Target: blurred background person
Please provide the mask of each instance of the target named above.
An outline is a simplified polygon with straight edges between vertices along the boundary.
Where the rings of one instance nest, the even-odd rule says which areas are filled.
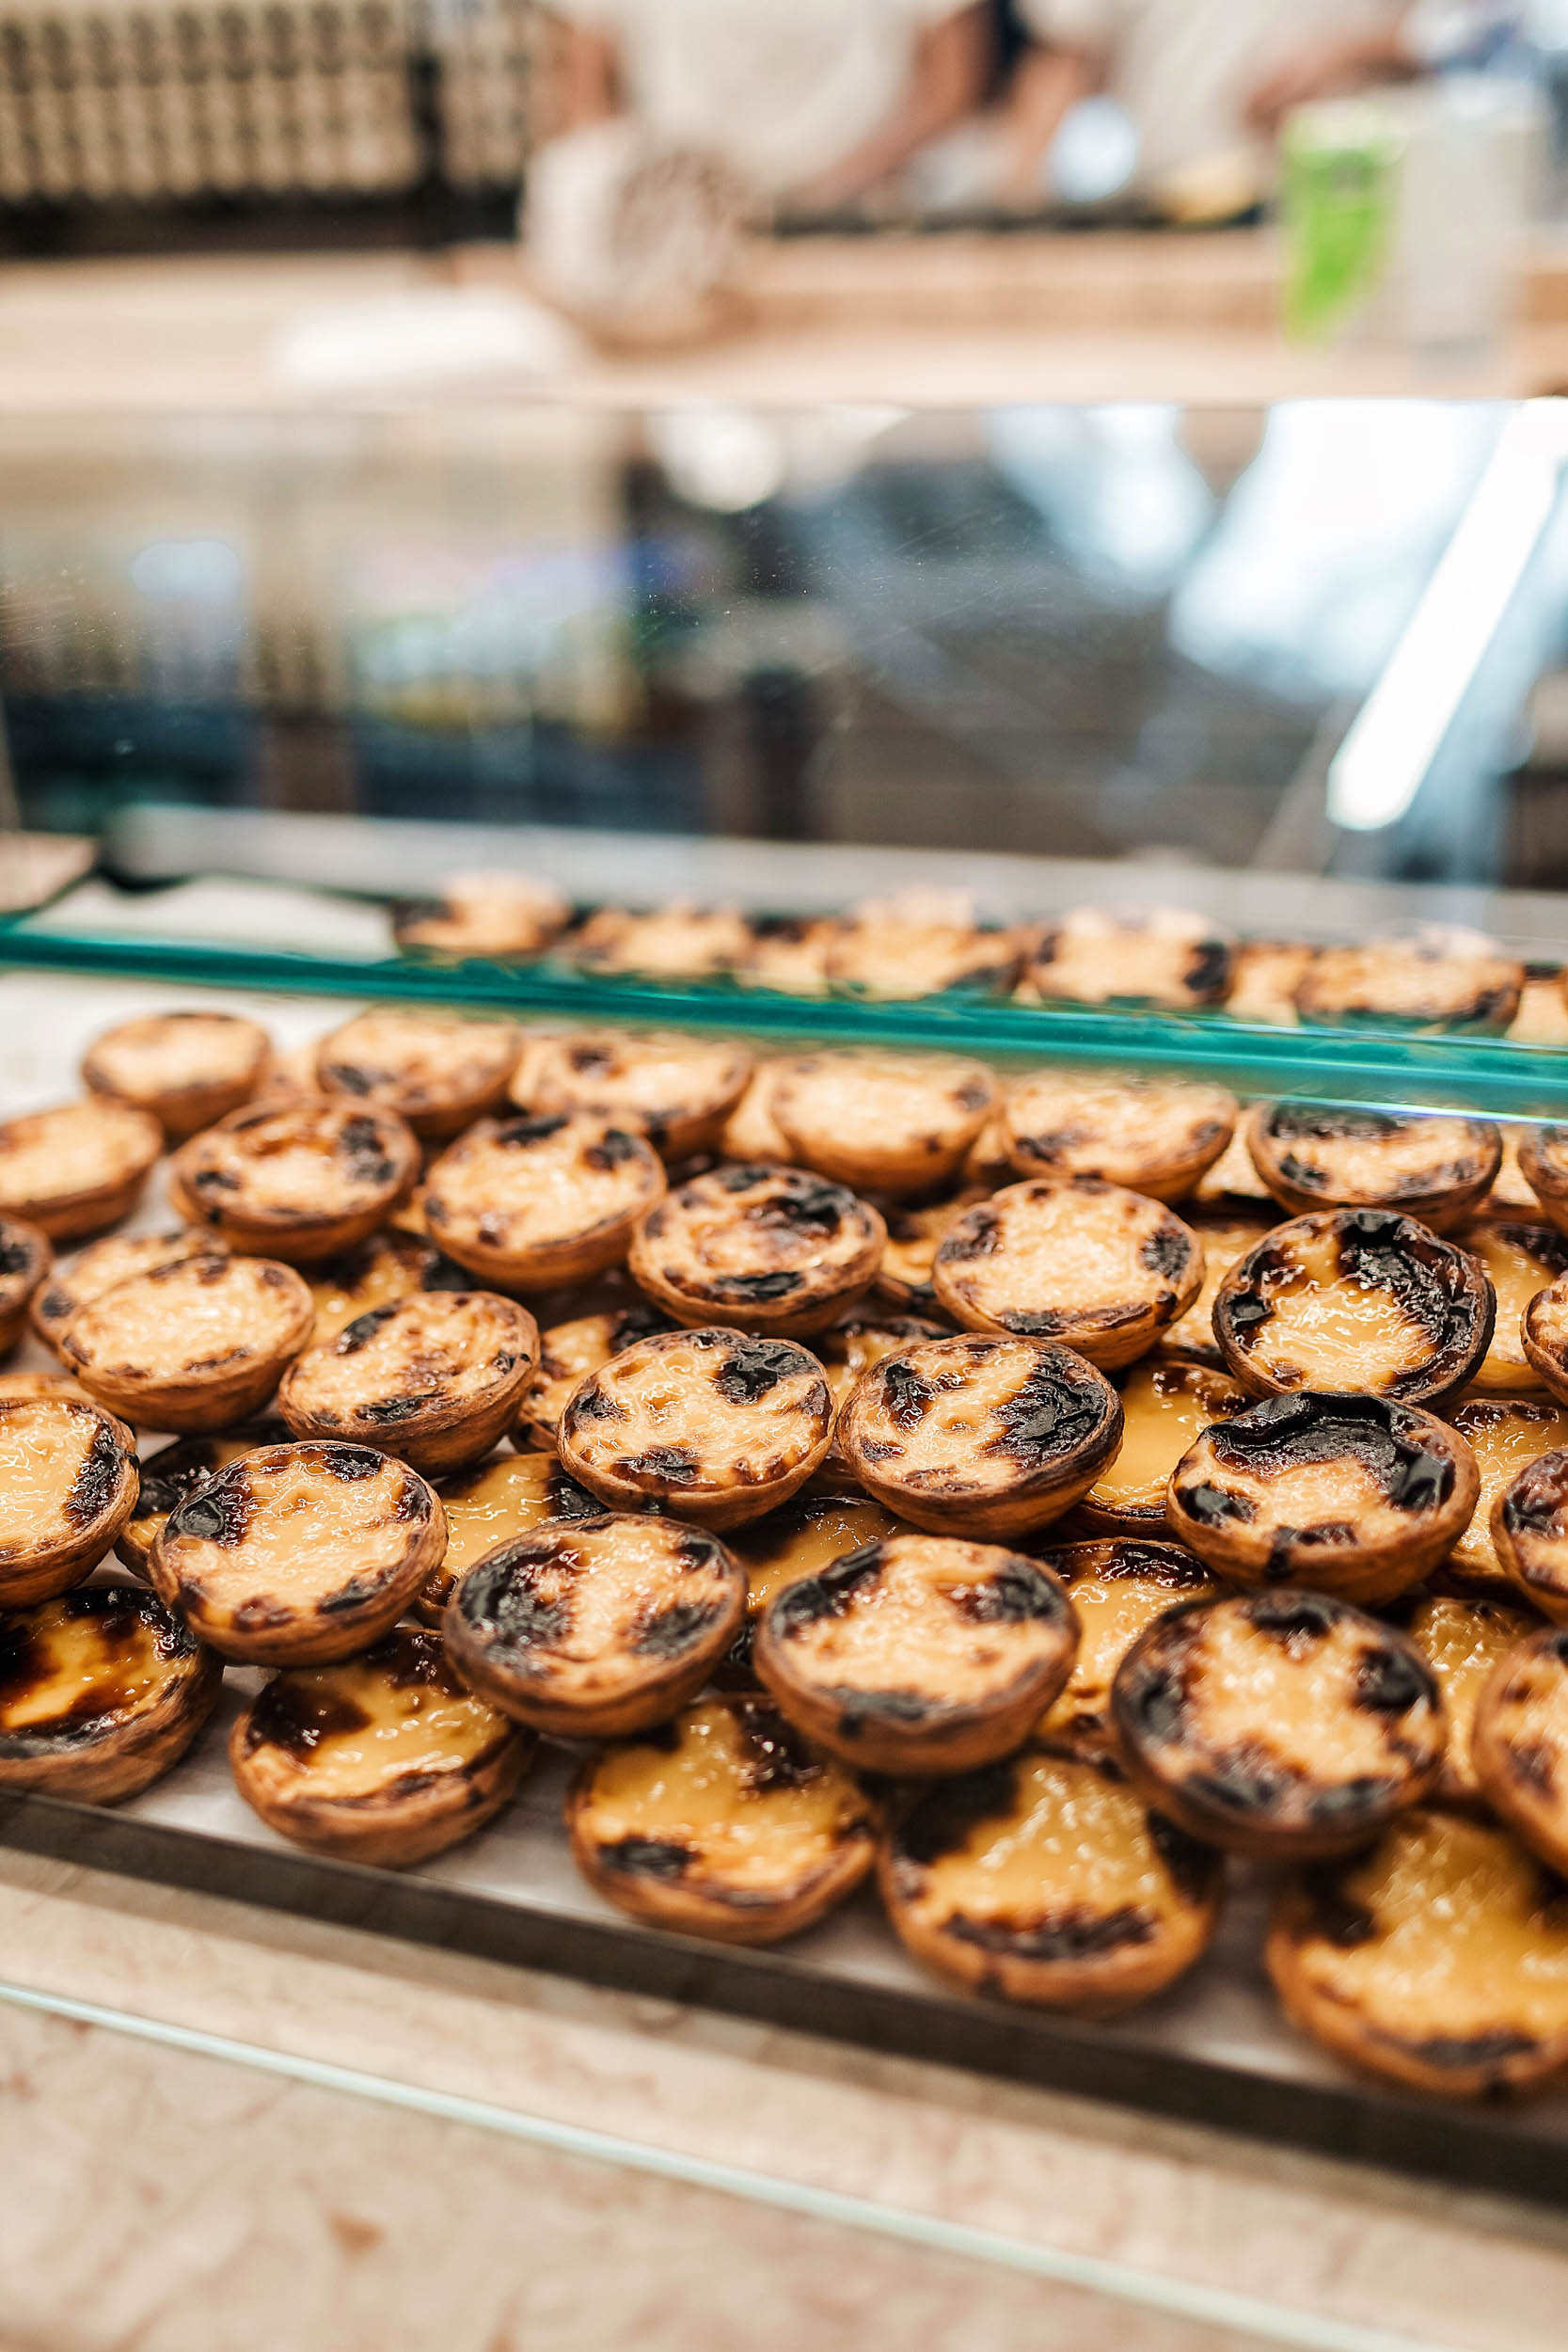
[[[990,56],[989,12],[982,0],[549,0],[559,29],[559,132],[565,135],[619,118],[630,118],[660,148],[711,154],[772,201],[803,213],[840,210],[897,172],[919,150],[973,112],[984,93]]]
[[[1013,0],[1034,41],[1015,71],[1000,120],[1003,199],[1020,209],[1037,209],[1051,190],[1051,151],[1069,114],[1086,98],[1106,96],[1120,107],[1132,128],[1128,183],[1180,217],[1222,217],[1246,210],[1273,190],[1273,142],[1287,113],[1297,105],[1476,58],[1512,32],[1524,10],[1499,0]]]

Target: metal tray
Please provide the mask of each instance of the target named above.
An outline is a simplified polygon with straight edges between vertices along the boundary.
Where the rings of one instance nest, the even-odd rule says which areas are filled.
[[[0,1841],[76,1864],[215,1894],[420,1943],[727,2011],[884,2052],[957,2065],[1329,2155],[1365,2161],[1560,2208],[1568,2203],[1568,2092],[1516,2106],[1451,2106],[1402,2095],[1344,2073],[1284,2025],[1260,1963],[1267,1876],[1236,1869],[1221,1934],[1197,1969],[1163,1997],[1114,2024],[1085,2024],[955,1990],[919,1969],[901,1949],[869,1889],[819,1928],[774,1950],[748,1951],[644,1928],[615,1913],[578,1875],[562,1819],[573,1756],[548,1741],[509,1811],[466,1845],[406,1874],[321,1859],[289,1845],[261,1824],[234,1791],[226,1756],[227,1731],[260,1675],[230,1669],[218,1710],[193,1752],[164,1782],[115,1810],[25,1794],[0,1796]]]

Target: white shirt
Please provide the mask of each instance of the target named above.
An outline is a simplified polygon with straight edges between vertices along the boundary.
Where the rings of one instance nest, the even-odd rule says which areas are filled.
[[[1140,177],[1146,181],[1186,164],[1233,151],[1254,136],[1245,118],[1246,102],[1259,82],[1300,48],[1343,32],[1364,32],[1402,19],[1406,0],[1018,0],[1022,15],[1040,39],[1093,52],[1107,60],[1106,90],[1125,106],[1140,135]]]
[[[610,36],[617,44],[627,99],[638,119],[661,142],[715,152],[770,195],[793,189],[849,153],[891,114],[907,84],[922,30],[961,11],[968,0],[547,0],[557,13]]]

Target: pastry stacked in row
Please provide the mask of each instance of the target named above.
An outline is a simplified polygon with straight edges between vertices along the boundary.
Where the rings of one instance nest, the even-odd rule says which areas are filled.
[[[905,1001],[957,992],[1039,1004],[1116,1005],[1184,1012],[1223,1009],[1238,1021],[1513,1035],[1534,1044],[1568,1043],[1568,1009],[1560,966],[1527,963],[1481,933],[1436,925],[1346,946],[1273,939],[1238,941],[1205,916],[1176,908],[1110,910],[1082,906],[1042,920],[1002,924],[981,921],[967,893],[930,888],[861,901],[840,914],[762,916],[681,902],[644,912],[607,906],[580,914],[560,892],[522,876],[453,876],[434,898],[403,903],[393,914],[393,939],[403,953],[422,959],[530,961],[547,954],[590,976],[668,983],[721,981],[790,994]]]
[[[759,1066],[728,1041],[592,1033],[524,1036],[506,1024],[373,1011],[289,1062],[249,1024],[199,1014],[131,1025],[93,1048],[84,1100],[0,1126],[0,1334],[34,1327],[64,1369],[0,1379],[0,1781],[103,1799],[128,1795],[178,1760],[212,1711],[225,1661],[272,1670],[230,1736],[236,1785],[270,1825],[317,1851],[406,1865],[475,1832],[508,1802],[541,1738],[582,1743],[568,1827],[584,1875],[623,1909],[685,1931],[766,1943],[811,1925],[874,1870],[893,1926],[918,1958],[961,1982],[1085,2013],[1111,2013],[1172,1983],[1213,1935],[1229,1852],[1284,1866],[1268,1961],[1289,2011],[1332,2047],[1400,2079],[1459,2091],[1546,2079],[1568,2055],[1568,1662],[1553,1627],[1568,1623],[1568,1130],[1540,1129],[1508,1155],[1490,1121],[1235,1102],[1216,1088],[995,1073],[955,1057],[808,1052]],[[54,1266],[51,1248],[103,1230],[132,1208],[166,1138],[175,1232],[102,1237]],[[131,1425],[181,1434],[138,1469]],[[136,1582],[87,1581],[112,1549]]]

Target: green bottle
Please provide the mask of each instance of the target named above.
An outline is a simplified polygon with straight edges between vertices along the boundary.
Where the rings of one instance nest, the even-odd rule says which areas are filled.
[[[1393,250],[1403,133],[1391,112],[1370,101],[1343,101],[1304,106],[1288,119],[1281,144],[1280,208],[1284,238],[1284,314],[1287,333],[1295,341],[1327,342],[1357,323],[1384,284]]]

